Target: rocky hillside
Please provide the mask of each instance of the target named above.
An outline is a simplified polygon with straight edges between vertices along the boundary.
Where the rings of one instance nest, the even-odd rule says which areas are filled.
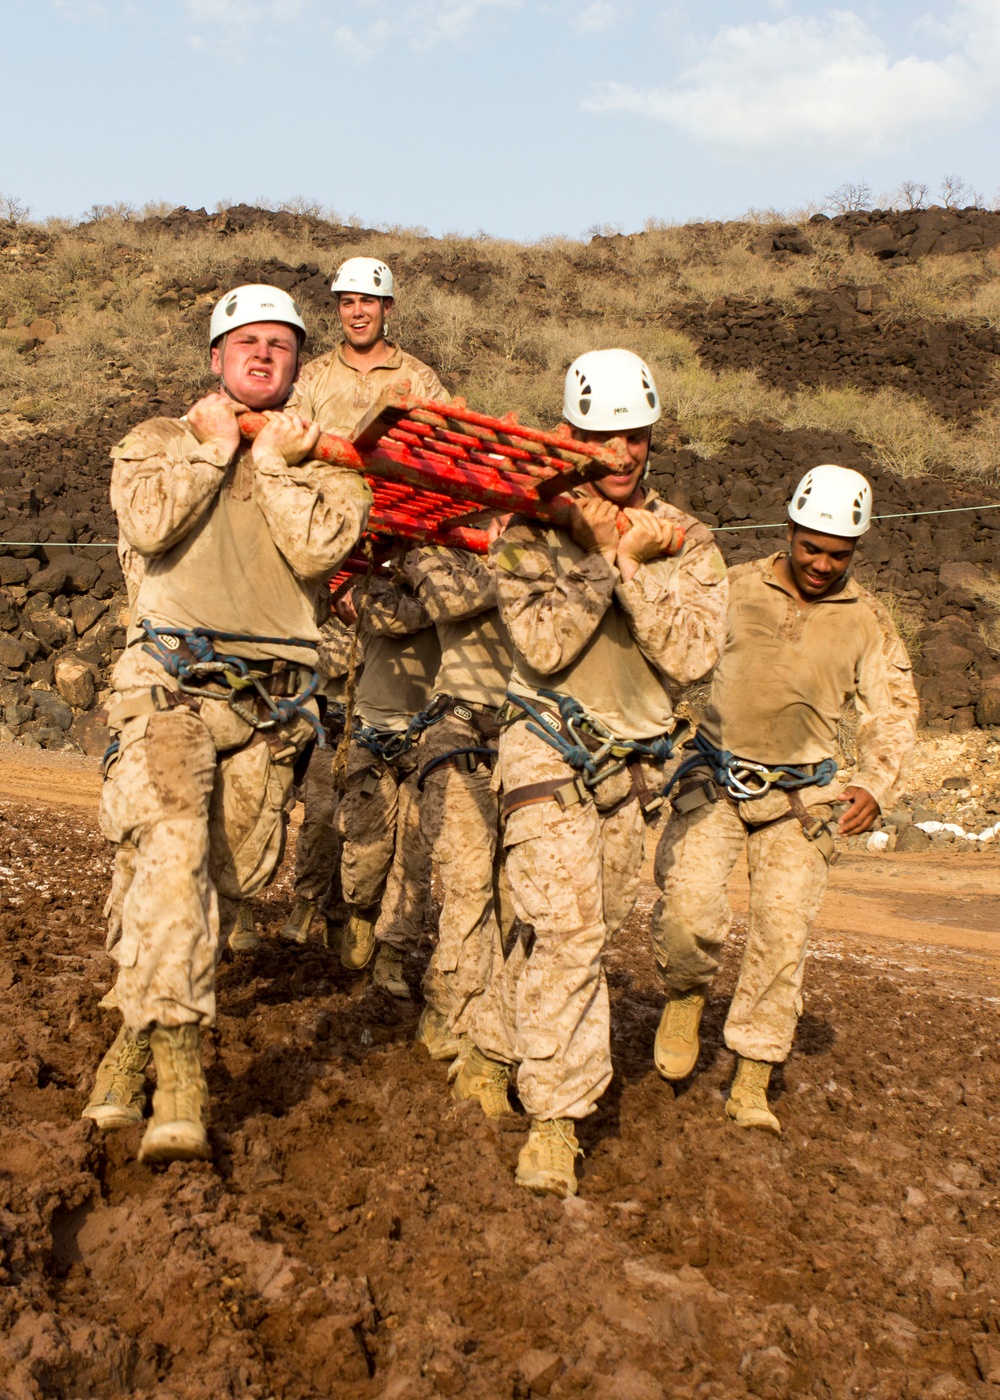
[[[115,539],[107,498],[108,448],[131,424],[154,413],[174,413],[207,385],[203,338],[208,308],[224,288],[244,280],[272,281],[289,289],[305,307],[317,352],[335,342],[329,274],[343,256],[376,251],[392,263],[402,290],[395,323],[399,337],[477,407],[518,409],[527,420],[554,421],[565,364],[587,346],[623,342],[648,355],[670,410],[654,438],[654,481],[669,498],[716,528],[730,562],[779,546],[787,492],[806,467],[827,459],[858,467],[874,478],[881,522],[864,540],[860,571],[900,619],[920,677],[925,725],[954,732],[1000,724],[1000,658],[994,574],[1000,511],[984,508],[999,498],[1000,253],[1000,215],[977,210],[877,211],[794,225],[700,225],[529,247],[331,225],[309,216],[236,207],[214,214],[185,210],[146,219],[108,219],[76,227],[0,226],[0,741],[100,752],[106,734],[93,715],[124,634],[125,604],[113,548],[80,548]]]

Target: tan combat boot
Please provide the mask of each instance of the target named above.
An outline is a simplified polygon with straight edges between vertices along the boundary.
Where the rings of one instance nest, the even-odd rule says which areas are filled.
[[[255,922],[252,899],[245,899],[239,905],[236,923],[228,938],[228,947],[235,952],[253,952],[260,948],[261,941]]]
[[[103,1130],[134,1126],[142,1122],[146,1103],[145,1084],[145,1071],[152,1053],[148,1033],[133,1036],[124,1025],[99,1065],[92,1094],[81,1116],[93,1120]]]
[[[416,1041],[424,1046],[431,1058],[435,1060],[453,1060],[460,1054],[467,1043],[466,1037],[461,1036],[448,1029],[446,1018],[434,1008],[426,1004],[420,1017],[415,1035]]]
[[[576,1138],[574,1123],[571,1119],[542,1120],[534,1119],[526,1142],[520,1151],[515,1177],[516,1184],[537,1193],[551,1193],[563,1198],[577,1194],[578,1186],[575,1170],[575,1158],[583,1155]]]
[[[283,941],[297,945],[303,945],[307,942],[313,919],[318,909],[315,902],[301,896],[296,896],[291,913],[280,931],[280,936]]]
[[[155,1027],[149,1036],[157,1075],[157,1085],[153,1099],[153,1114],[140,1145],[139,1160],[145,1162],[208,1159],[211,1155],[206,1129],[208,1093],[200,1056],[200,1031],[197,1024],[189,1023],[178,1027]]]
[[[773,1065],[769,1062],[746,1059],[738,1055],[735,1074],[730,1090],[730,1095],[725,1107],[725,1115],[740,1126],[761,1128],[776,1135],[781,1133],[780,1122],[768,1107],[766,1092]]]
[[[367,909],[352,909],[346,926],[342,932],[340,943],[340,960],[343,967],[349,970],[362,970],[371,960],[375,950],[375,927],[378,911],[378,906],[372,906]]]
[[[489,1059],[470,1041],[462,1057],[456,1061],[449,1076],[452,1082],[451,1096],[456,1100],[477,1100],[487,1118],[499,1118],[512,1111],[508,1096],[509,1078],[509,1068],[506,1064]]]
[[[396,999],[403,1000],[411,1000],[410,989],[403,975],[403,955],[402,951],[386,943],[380,943],[373,968],[372,981],[374,985],[383,989]]]
[[[672,991],[662,1013],[654,1041],[654,1063],[659,1074],[666,1080],[680,1080],[686,1078],[694,1069],[700,1049],[699,1029],[706,998],[703,991],[695,989],[685,992]]]

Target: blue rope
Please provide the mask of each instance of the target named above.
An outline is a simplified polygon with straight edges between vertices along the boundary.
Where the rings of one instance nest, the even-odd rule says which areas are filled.
[[[832,781],[839,767],[833,759],[823,759],[811,773],[793,764],[758,764],[740,759],[730,751],[716,749],[699,731],[687,745],[697,751],[681,763],[663,790],[664,797],[668,797],[673,788],[690,773],[699,768],[707,768],[713,781],[738,800],[751,800],[764,795],[773,786],[785,791],[801,789],[810,786],[826,786]],[[759,779],[759,788],[748,788],[745,781],[747,777]]]
[[[563,724],[573,738],[569,739],[549,724],[542,713],[521,695],[508,691],[507,699],[529,716],[527,731],[554,747],[569,767],[583,774],[586,786],[594,786],[638,757],[660,765],[670,760],[674,754],[675,735],[665,734],[644,741],[619,738],[587,712],[576,698],[541,688],[539,694],[555,703]],[[598,750],[591,750],[583,741],[577,730],[583,725],[601,741]]]
[[[409,730],[397,731],[380,730],[364,724],[355,716],[352,732],[352,738],[376,757],[390,764],[406,753],[411,746]]]
[[[314,669],[305,688],[296,696],[279,698],[272,696],[244,658],[216,653],[214,642],[241,642],[299,647],[314,649],[315,643],[292,637],[268,637],[220,631],[203,627],[193,628],[155,627],[145,617],[139,622],[150,641],[143,644],[143,650],[156,659],[183,691],[197,693],[207,681],[220,678],[231,687],[227,700],[234,712],[256,729],[279,727],[300,718],[306,720],[314,730],[317,747],[327,748],[326,738],[322,723],[306,706],[318,690],[320,679]],[[243,690],[251,690],[262,699],[270,717],[262,722],[237,698]],[[194,660],[171,648],[161,640],[165,637],[174,637],[184,643]]]
[[[446,717],[448,710],[439,704],[440,697],[436,696],[424,709],[413,716],[404,731],[384,731],[365,725],[355,717],[352,737],[375,756],[387,762],[392,762],[410,750],[418,740],[422,733]]]

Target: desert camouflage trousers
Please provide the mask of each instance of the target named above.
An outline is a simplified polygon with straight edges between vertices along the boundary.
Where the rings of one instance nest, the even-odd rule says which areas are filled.
[[[338,738],[327,733],[327,749],[314,748],[299,794],[303,804],[303,817],[295,845],[294,891],[296,896],[308,900],[336,922],[344,915],[341,886],[341,863],[342,843],[338,826],[339,797],[333,778],[332,764]]]
[[[746,850],[751,892],[746,945],[724,1032],[725,1044],[742,1057],[779,1063],[787,1059],[803,1004],[801,993],[808,936],[827,887],[827,864],[821,852],[805,836],[798,821],[791,818],[747,829],[732,802],[721,800],[685,815],[672,813],[656,851],[655,878],[662,893],[653,913],[652,949],[669,988],[680,991],[709,986],[718,969],[720,953],[733,921],[726,885],[740,855]],[[832,810],[828,805],[810,805],[810,815],[828,822]]]
[[[374,755],[352,739],[347,756],[346,787],[339,804],[337,827],[342,844],[341,879],[344,901],[349,909],[368,909],[381,903],[375,933],[376,939],[406,951],[415,949],[420,941],[429,905],[429,865],[420,827],[416,754],[412,749],[390,764]]]
[[[484,993],[504,964],[494,885],[498,828],[498,801],[488,760],[483,755],[472,772],[461,771],[450,763],[441,764],[427,774],[420,800],[420,825],[431,864],[432,893],[439,910],[437,941],[421,985],[426,1002],[447,1019],[450,1029],[463,1033],[472,1003]],[[471,724],[450,712],[424,733],[417,753],[420,769],[452,750],[488,746]]]
[[[611,1079],[609,996],[601,957],[608,939],[621,926],[636,901],[644,849],[645,824],[638,802],[631,801],[614,813],[603,815],[591,799],[563,810],[552,800],[515,810],[505,822],[506,873],[513,907],[522,927],[502,970],[469,1013],[469,1033],[485,1054],[517,1065],[517,1091],[527,1112],[539,1119],[582,1118],[591,1113]],[[569,782],[575,775],[549,744],[529,733],[523,720],[505,729],[500,738],[500,770],[505,791],[561,777]],[[601,787],[601,804],[611,805],[626,793],[630,781],[624,772]]]
[[[197,713],[184,706],[125,720],[120,729],[120,748],[102,790],[99,823],[104,835],[119,846],[107,912],[109,919],[108,949],[118,965],[117,996],[127,1025],[134,1034],[153,1025],[213,1024],[215,1016],[215,968],[241,899],[259,892],[271,879],[283,852],[286,822],[285,805],[292,783],[294,754],[276,763],[269,746],[222,701],[203,699]],[[295,720],[281,735],[301,753],[315,732],[305,720]],[[150,661],[152,681],[172,688],[171,679]],[[122,690],[123,699],[142,693],[138,690]]]

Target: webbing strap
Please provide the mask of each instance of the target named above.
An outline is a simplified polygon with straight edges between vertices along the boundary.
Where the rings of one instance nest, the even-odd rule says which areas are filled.
[[[469,746],[456,748],[436,756],[420,769],[417,780],[418,791],[422,792],[427,777],[441,767],[447,765],[459,771],[468,774],[474,772],[479,765],[480,758],[488,762],[498,757],[498,750],[484,746]],[[465,764],[459,762],[463,757],[467,760]]]
[[[592,795],[585,786],[580,777],[570,779],[560,778],[522,786],[505,792],[503,798],[503,813],[505,817],[522,808],[550,801],[556,801],[562,810],[592,799]]]

